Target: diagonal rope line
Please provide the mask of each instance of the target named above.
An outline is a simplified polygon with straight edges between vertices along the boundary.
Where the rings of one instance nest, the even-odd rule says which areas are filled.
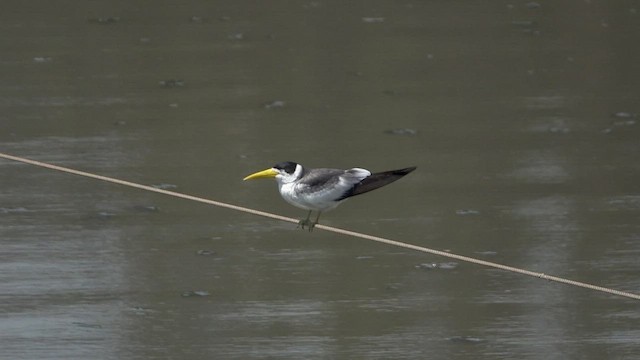
[[[454,259],[461,261],[498,269],[574,286],[633,299],[640,300],[640,294],[633,293],[595,285],[550,275],[474,258],[406,243],[389,239],[342,229],[320,224],[316,224],[315,228],[324,230],[348,236],[354,237],[421,252]],[[77,170],[7,154],[0,153],[0,158],[67,173],[117,184],[180,198],[243,212],[287,222],[298,223],[298,219],[283,216],[217,201],[158,188]]]

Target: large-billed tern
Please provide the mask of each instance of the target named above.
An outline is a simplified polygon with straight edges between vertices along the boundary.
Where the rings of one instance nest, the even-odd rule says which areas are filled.
[[[268,169],[248,175],[244,180],[264,178],[275,178],[278,184],[279,191],[284,200],[297,207],[308,210],[307,217],[298,222],[303,229],[307,226],[310,232],[318,222],[321,213],[333,209],[348,198],[374,190],[393,182],[401,178],[417,168],[413,167],[376,173],[372,173],[368,170],[361,168],[352,168],[347,170],[326,168],[308,169],[297,163],[288,161],[279,163]],[[318,211],[315,221],[310,220],[312,211]]]

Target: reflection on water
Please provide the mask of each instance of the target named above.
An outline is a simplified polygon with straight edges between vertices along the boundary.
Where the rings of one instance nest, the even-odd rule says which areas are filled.
[[[150,5],[135,1],[81,4],[61,2],[11,3],[0,15],[3,81],[0,85],[0,151],[83,170],[293,216],[303,215],[279,199],[273,182],[247,187],[241,180],[249,171],[288,159],[315,166],[367,167],[376,170],[415,165],[419,170],[395,186],[350,201],[322,218],[328,224],[638,293],[640,144],[638,140],[637,10],[623,3],[469,2],[423,2],[352,3],[314,1],[298,3],[226,2],[215,1]],[[2,355],[12,359],[279,358],[374,359],[629,358],[640,352],[637,304],[633,301],[317,231],[301,232],[292,225],[0,160],[0,335]]]
[[[541,183],[563,183],[570,179],[570,175],[563,165],[563,161],[549,151],[537,150],[522,156],[518,160],[520,167],[514,170],[512,174],[514,180],[522,182]]]

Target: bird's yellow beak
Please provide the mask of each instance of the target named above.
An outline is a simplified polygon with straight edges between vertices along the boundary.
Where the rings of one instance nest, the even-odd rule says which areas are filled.
[[[254,173],[244,178],[243,181],[255,179],[266,178],[273,178],[275,177],[279,174],[275,169],[272,168]]]

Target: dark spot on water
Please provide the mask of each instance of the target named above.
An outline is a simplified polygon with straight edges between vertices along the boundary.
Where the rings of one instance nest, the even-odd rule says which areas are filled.
[[[439,263],[438,266],[439,269],[449,270],[454,269],[458,267],[458,263],[456,262],[442,262],[444,263]]]
[[[203,297],[210,296],[210,294],[208,291],[200,290],[197,290],[193,291],[187,291],[182,293],[181,296],[184,297]]]
[[[274,101],[267,103],[263,105],[265,109],[277,109],[284,108],[286,104],[286,102],[281,100],[274,100]]]
[[[384,133],[392,135],[403,136],[416,136],[418,133],[418,131],[414,129],[408,128],[397,128],[393,129],[385,130]]]
[[[520,30],[521,32],[534,35],[540,35],[540,30],[538,30],[538,25],[535,21],[529,20],[516,20],[511,22],[512,27],[513,27]]]
[[[196,252],[197,255],[205,256],[209,256],[217,254],[216,253],[216,252],[212,250],[202,249],[201,249]]]
[[[177,79],[170,79],[166,80],[163,80],[158,83],[160,87],[167,88],[171,88],[184,87],[185,83],[183,80]]]
[[[608,127],[600,131],[605,134],[608,134],[614,131],[615,128],[623,128],[636,125],[636,120],[637,114],[628,112],[617,112],[611,115],[617,120],[612,121],[611,127]]]
[[[450,270],[455,269],[460,265],[456,262],[443,262],[441,263],[422,263],[415,266],[416,269],[431,270],[441,269],[444,270]]]
[[[34,57],[33,60],[36,63],[45,63],[53,61],[51,57],[37,56],[39,57]]]
[[[151,312],[152,312],[151,310],[140,306],[138,306],[130,308],[130,311],[137,315],[146,315]]]
[[[232,33],[227,36],[228,39],[238,41],[246,39],[244,33],[240,32],[234,32],[236,33]]]
[[[0,208],[0,214],[17,214],[29,212],[31,211],[23,207],[10,208],[6,208],[2,207],[4,208]]]
[[[102,325],[98,324],[93,324],[78,322],[73,322],[73,324],[79,327],[84,328],[91,328],[98,329],[102,328]]]
[[[417,269],[424,269],[426,270],[437,269],[437,263],[422,263],[414,266]]]
[[[471,209],[459,209],[455,211],[456,215],[464,216],[475,215],[479,215],[480,213],[479,211]]]
[[[549,128],[549,132],[554,133],[569,133],[570,131],[571,130],[567,127],[557,126],[553,126]]]
[[[615,126],[628,126],[635,125],[636,121],[632,119],[628,119],[626,120],[622,120],[616,121],[612,124]]]
[[[97,213],[98,217],[98,218],[103,219],[110,219],[116,216],[116,214],[111,212],[106,211],[102,211]]]
[[[157,212],[160,210],[159,207],[152,205],[134,205],[133,208],[133,210],[143,212]]]
[[[385,290],[390,291],[395,291],[400,289],[400,285],[396,284],[389,284],[385,286]]]
[[[485,341],[485,340],[476,337],[466,336],[456,336],[448,338],[447,339],[447,340],[455,343],[466,344],[470,344],[472,345],[481,343]]]
[[[474,253],[485,256],[494,256],[498,254],[498,252],[496,251],[486,250],[488,251],[478,251]]]
[[[636,116],[636,114],[630,112],[620,111],[613,114],[612,115],[613,117],[622,119],[626,119],[635,118]]]
[[[536,26],[537,25],[536,22],[529,20],[515,20],[511,22],[511,24],[512,26],[522,28],[531,28]]]
[[[525,5],[526,8],[531,9],[536,9],[541,7],[541,4],[537,2],[533,1],[529,2],[528,1]]]
[[[191,16],[189,19],[190,22],[195,23],[201,23],[206,22],[206,19],[204,17],[198,16]]]
[[[109,25],[121,22],[121,18],[116,16],[110,16],[108,17],[104,17],[92,18],[88,20],[91,23],[95,23],[105,25]]]
[[[362,17],[362,21],[365,23],[381,23],[385,21],[385,18],[383,17]]]
[[[303,5],[303,8],[308,9],[313,9],[322,7],[322,3],[321,3],[317,1],[311,1],[306,4]]]

